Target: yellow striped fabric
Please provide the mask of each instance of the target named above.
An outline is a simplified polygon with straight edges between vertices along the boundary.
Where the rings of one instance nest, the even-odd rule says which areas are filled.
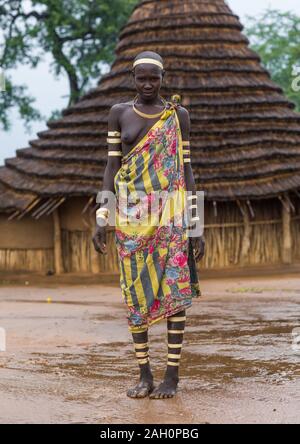
[[[123,157],[121,166],[114,179],[116,202],[116,213],[115,236],[120,272],[120,283],[123,301],[127,306],[128,329],[132,332],[136,332],[191,306],[193,298],[201,295],[194,257],[192,253],[184,218],[186,199],[186,186],[185,188],[183,145],[179,121],[176,111],[176,106],[170,103],[165,112],[150,129],[144,137]]]

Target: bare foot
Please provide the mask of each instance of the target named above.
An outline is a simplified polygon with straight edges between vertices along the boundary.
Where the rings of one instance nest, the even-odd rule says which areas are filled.
[[[165,378],[164,380],[149,396],[150,399],[163,399],[170,398],[174,397],[177,391],[177,387],[179,380],[178,378]]]
[[[144,380],[142,379],[135,387],[128,390],[127,392],[127,396],[131,398],[144,398],[151,394],[154,388],[153,381],[154,380],[148,379]]]

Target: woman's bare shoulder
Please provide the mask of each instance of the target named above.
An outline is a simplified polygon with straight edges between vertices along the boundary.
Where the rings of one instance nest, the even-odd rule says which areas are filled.
[[[189,116],[189,110],[188,112],[187,108],[183,107],[182,105],[178,105],[177,110],[178,114],[182,116],[187,116],[185,117]]]
[[[178,118],[182,126],[188,126],[190,121],[190,117],[189,112],[186,108],[180,105],[177,109]]]
[[[117,103],[111,106],[108,117],[108,124],[109,128],[113,128],[116,130],[121,131],[121,126],[122,116],[125,110],[129,108],[130,102],[125,102],[121,103]]]
[[[179,120],[181,130],[182,134],[183,140],[188,140],[190,129],[190,117],[189,113],[187,109],[180,105],[177,109],[178,120]]]
[[[131,102],[129,101],[130,102],[117,103],[111,106],[110,111],[109,110],[110,115],[114,115],[118,116],[126,109],[131,105],[132,107],[132,100]]]
[[[125,102],[117,103],[111,106],[112,111],[113,110],[117,110],[126,108],[134,103],[132,102],[134,101],[127,101],[129,102]]]

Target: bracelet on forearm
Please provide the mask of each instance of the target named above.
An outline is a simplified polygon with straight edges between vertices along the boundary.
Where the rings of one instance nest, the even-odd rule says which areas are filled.
[[[111,144],[120,144],[121,142],[121,133],[117,131],[108,131],[108,135],[107,142]]]
[[[188,206],[188,210],[195,208],[197,209],[198,207],[199,206],[195,203],[194,203],[198,196],[196,195],[198,194],[191,194],[193,195],[189,195],[187,198],[188,201],[192,201],[192,204]],[[196,212],[196,215],[193,217],[189,218],[189,223],[193,222],[200,221],[200,218]]]
[[[107,143],[114,145],[120,145],[122,141],[121,140],[121,133],[118,131],[108,131]],[[108,152],[108,156],[122,156],[122,151],[120,150],[109,150]]]
[[[190,153],[190,142],[188,141],[183,141],[182,143],[183,147],[188,147],[184,149],[183,150],[183,159],[184,163],[187,163],[191,162]]]
[[[122,156],[122,151],[108,151],[108,156]]]
[[[194,203],[196,199],[197,202],[197,194],[193,194],[187,197],[188,202],[189,201],[191,200],[192,201],[190,206],[188,206],[188,209],[197,208],[198,208],[197,203]]]
[[[96,212],[96,219],[101,218],[107,221],[109,217],[110,211],[108,208],[103,207],[99,208]]]

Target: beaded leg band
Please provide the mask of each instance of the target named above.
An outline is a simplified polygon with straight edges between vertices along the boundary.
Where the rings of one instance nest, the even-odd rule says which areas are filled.
[[[144,331],[141,331],[137,333],[133,333],[133,337],[135,353],[139,366],[142,366],[149,363],[150,362],[149,357],[149,353],[148,334],[148,330]]]
[[[179,367],[180,360],[181,356],[181,351],[185,326],[186,317],[185,315],[185,311],[178,314],[168,318],[168,360],[167,365],[171,367]]]

